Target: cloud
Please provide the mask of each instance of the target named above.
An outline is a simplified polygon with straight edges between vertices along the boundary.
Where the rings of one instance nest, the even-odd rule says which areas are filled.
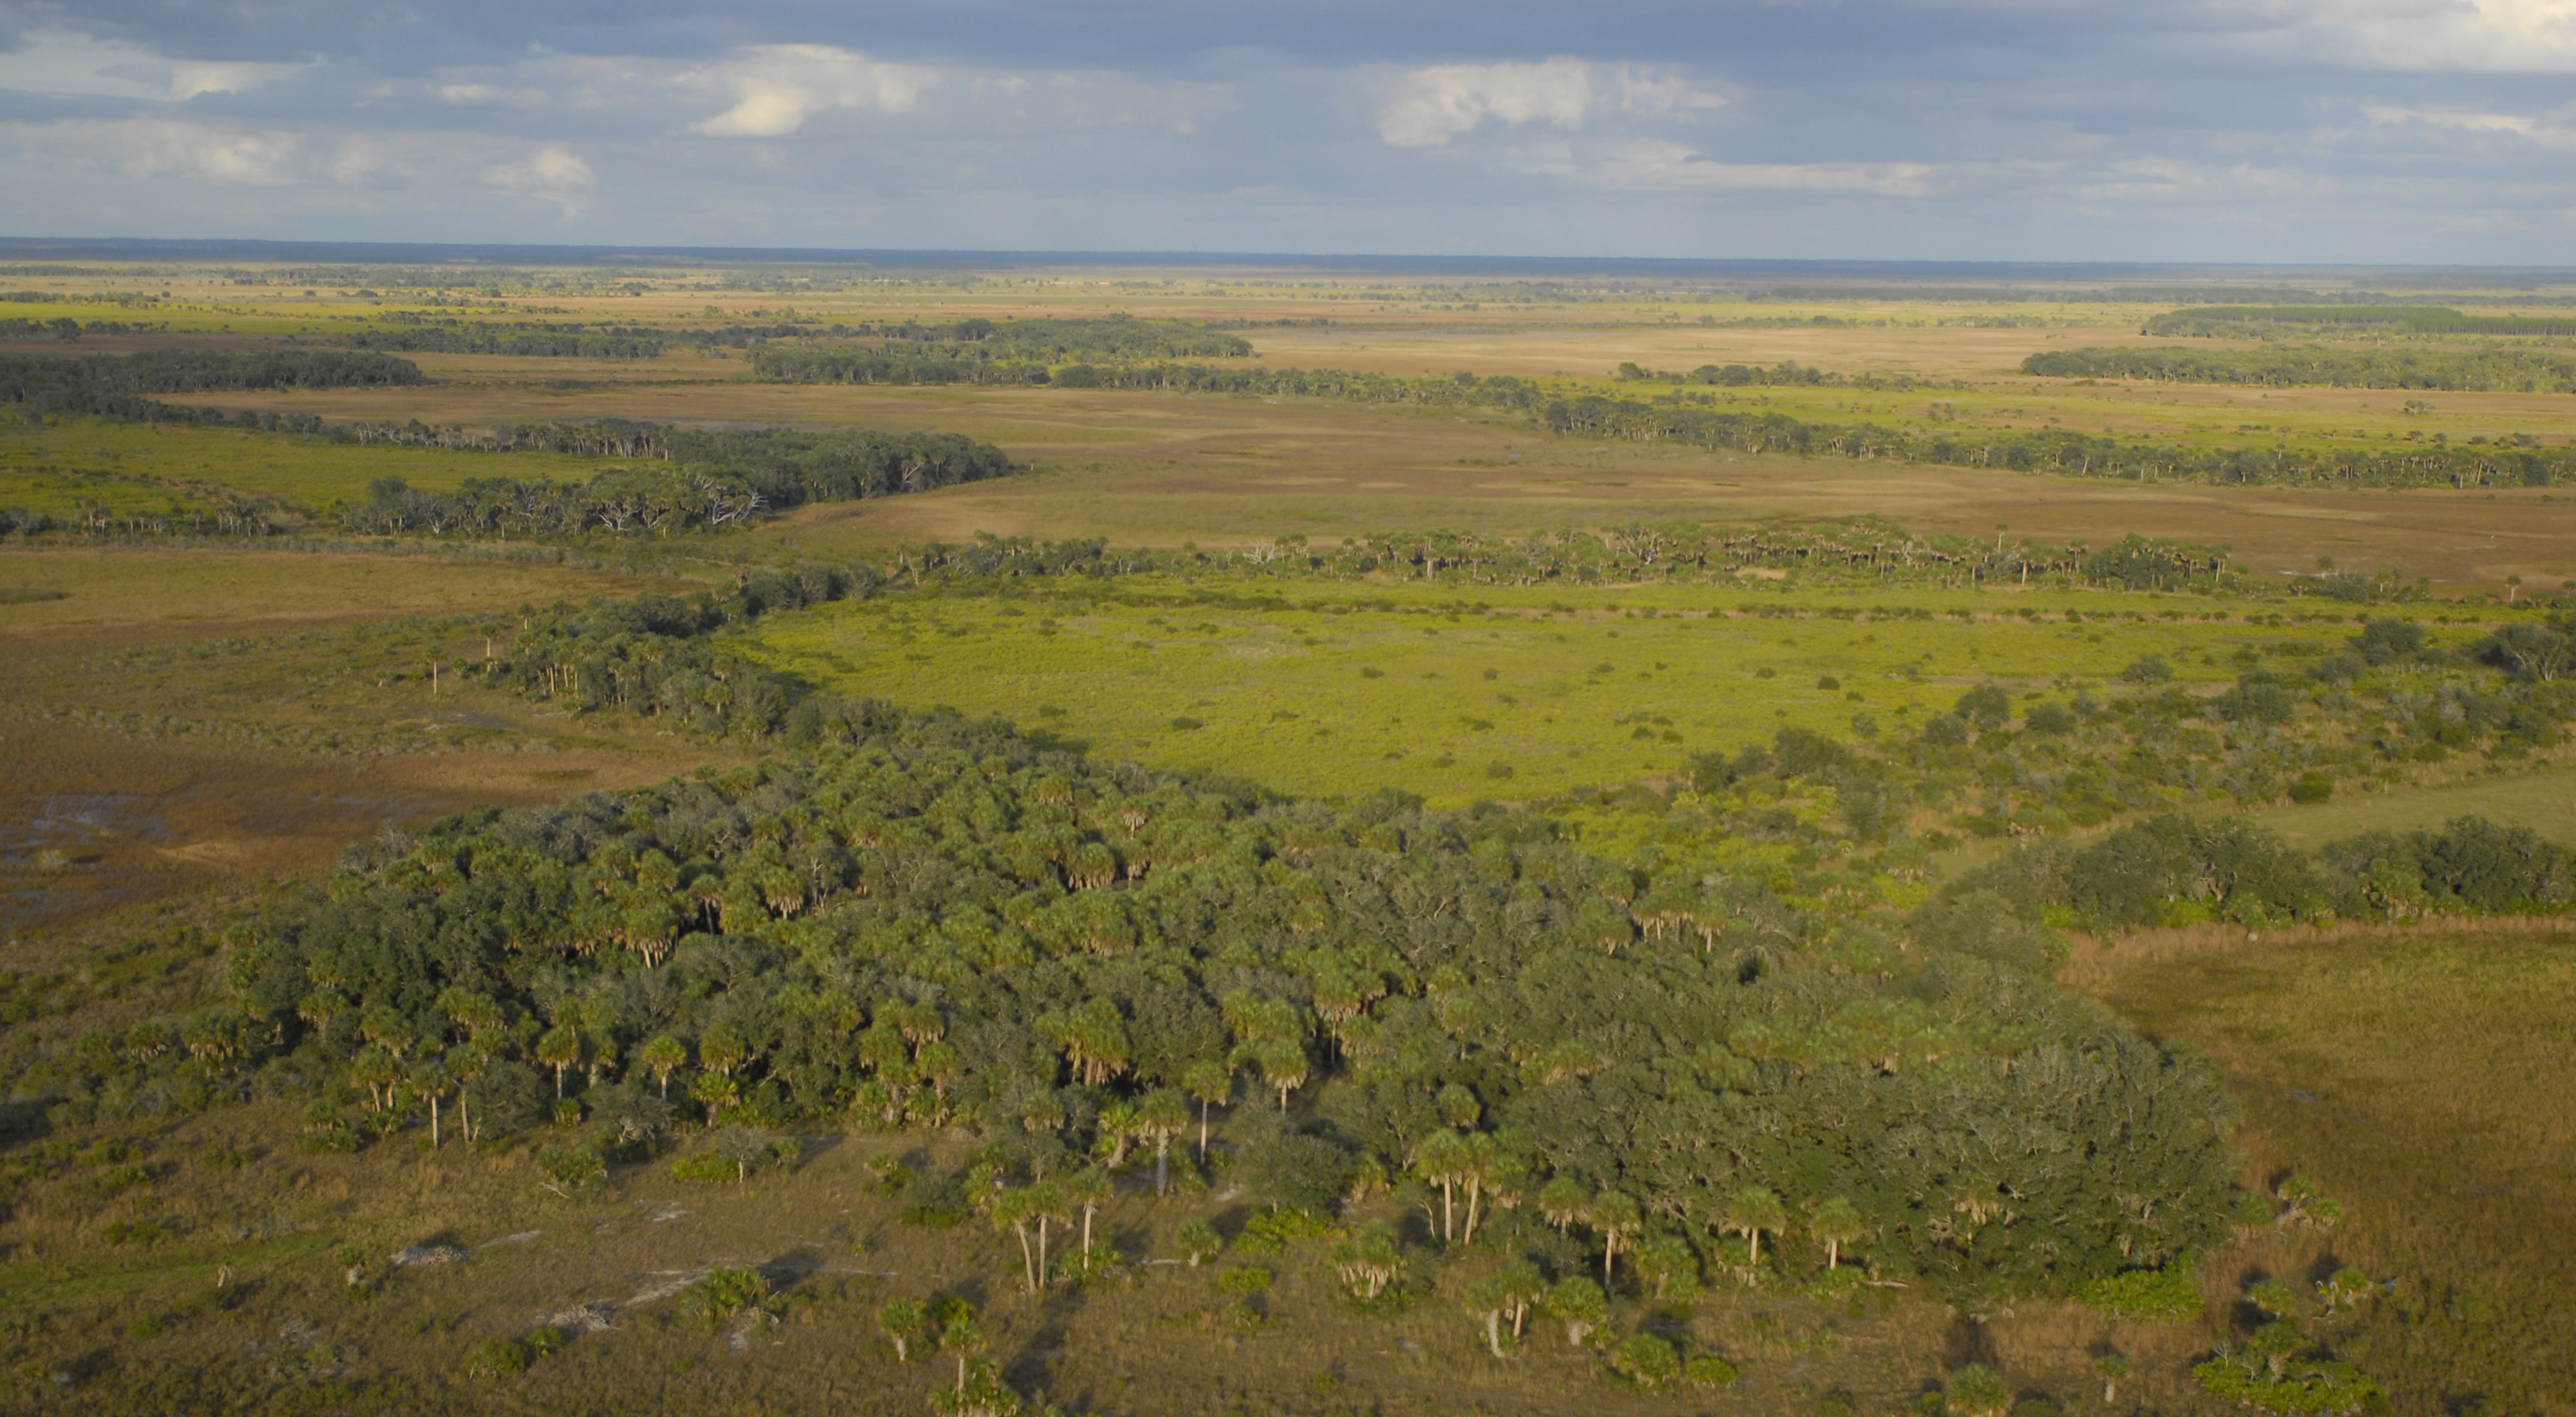
[[[1613,149],[1608,160],[1588,170],[1584,178],[1594,186],[1633,191],[1764,191],[1826,193],[1864,193],[1915,198],[1931,191],[1930,178],[1943,169],[1935,164],[1900,162],[1821,162],[1799,163],[1731,162],[1709,158],[1690,146],[1675,142],[1646,141],[1622,144]]]
[[[21,49],[0,55],[0,89],[22,92],[135,99],[177,103],[204,95],[245,92],[309,66],[301,63],[170,59],[126,41],[104,40],[74,31],[38,30],[21,35]]]
[[[567,219],[578,214],[598,191],[598,180],[590,165],[565,145],[547,143],[518,161],[488,167],[482,175],[486,186],[508,194],[536,198],[557,204]]]
[[[718,137],[779,137],[794,133],[817,113],[839,108],[896,113],[912,108],[923,91],[941,78],[940,71],[928,67],[876,61],[859,52],[825,45],[794,44],[755,46],[742,51],[740,57],[690,72],[683,81],[721,87],[731,92],[736,102],[723,112],[691,126],[694,131]]]
[[[1383,141],[1398,147],[1440,147],[1491,118],[1513,125],[1542,120],[1564,129],[1580,128],[1594,101],[1591,63],[1561,55],[1537,63],[1508,61],[1484,65],[1444,65],[1413,69],[1401,79],[1396,96],[1377,111],[1378,128]]]
[[[2576,72],[2576,0],[2311,0],[2300,28],[2324,32],[2330,47],[2368,66],[2406,70],[2547,73]]]
[[[298,133],[235,131],[186,122],[139,118],[111,124],[61,125],[79,147],[83,138],[109,149],[119,170],[131,178],[189,178],[230,185],[281,186],[297,181],[304,140]]]
[[[2524,139],[2548,147],[2576,147],[2576,129],[2521,115],[2474,111],[2421,109],[2395,106],[2371,105],[2363,110],[2372,124],[2382,126],[2415,125],[2480,135],[2501,134]]]

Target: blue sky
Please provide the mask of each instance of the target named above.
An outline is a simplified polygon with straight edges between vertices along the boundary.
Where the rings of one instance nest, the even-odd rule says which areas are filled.
[[[0,235],[1593,256],[2576,264],[2576,0],[1708,0],[1595,4],[991,0],[935,5],[788,3],[436,3],[0,3]]]

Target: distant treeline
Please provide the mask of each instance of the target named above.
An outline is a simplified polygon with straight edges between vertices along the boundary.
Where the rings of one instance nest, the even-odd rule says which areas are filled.
[[[51,338],[74,343],[86,335],[116,335],[167,332],[168,322],[156,324],[115,321],[80,321],[67,317],[59,317],[49,320],[18,318],[0,319],[0,340]]]
[[[365,330],[339,339],[334,342],[355,349],[412,353],[465,353],[541,357],[570,357],[600,359],[643,359],[658,356],[665,347],[665,332],[656,330],[598,329],[535,323],[492,324],[449,320],[438,323]]]
[[[2128,378],[2205,383],[2475,391],[2576,392],[2576,357],[2527,349],[2456,351],[2405,349],[2332,349],[2309,347],[2252,350],[2132,349],[2097,347],[2033,354],[2022,363],[2022,373],[2056,377]]]
[[[1803,420],[1775,412],[1736,412],[1588,396],[1548,403],[1544,420],[1557,433],[1766,452],[2006,468],[2083,476],[2237,484],[2302,484],[2352,486],[2544,486],[2576,475],[2576,450],[2409,444],[2402,448],[2216,448],[2154,444],[2059,430],[1925,431]]]
[[[834,345],[758,345],[753,352],[757,376],[779,382],[910,384],[1045,384],[1054,381],[1084,388],[1093,363],[1190,358],[1241,358],[1252,352],[1242,338],[1195,323],[1142,321],[1114,316],[1096,320],[969,320],[950,325],[893,324],[831,327],[803,332],[812,336],[865,342]],[[1073,369],[1057,369],[1070,360]]]
[[[426,381],[416,364],[381,354],[304,350],[245,353],[206,351],[156,351],[130,355],[48,356],[0,355],[0,401],[37,414],[84,414],[154,421],[234,421],[233,415],[211,410],[177,408],[150,396],[197,392],[416,385]]]
[[[2357,305],[2287,305],[2181,309],[2151,318],[2142,330],[2149,335],[2247,338],[2312,337],[2324,329],[2351,333],[2448,334],[2484,334],[2538,336],[2576,335],[2576,317],[2470,316],[2447,306]]]
[[[391,477],[371,485],[369,501],[344,515],[350,528],[371,533],[502,536],[562,536],[596,532],[663,535],[742,524],[806,503],[883,497],[1007,475],[1020,470],[999,448],[952,434],[773,428],[713,431],[646,424],[608,422],[510,430],[490,447],[648,458],[646,465],[606,469],[583,483],[501,477],[471,479],[454,492],[421,491]]]

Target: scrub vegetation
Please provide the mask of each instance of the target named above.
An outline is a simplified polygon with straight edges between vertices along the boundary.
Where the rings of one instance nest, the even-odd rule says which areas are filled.
[[[46,1410],[1988,1414],[2560,1410],[2567,1286],[2565,915],[2576,906],[2576,825],[2563,808],[2576,637],[2556,484],[2569,469],[2550,302],[2222,285],[2034,290],[1062,272],[32,267],[0,330],[0,965],[0,1385]],[[2374,379],[2443,396],[2373,412]]]

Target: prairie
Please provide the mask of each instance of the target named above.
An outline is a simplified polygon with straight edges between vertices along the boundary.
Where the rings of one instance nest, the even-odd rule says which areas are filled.
[[[2278,1241],[2243,1261],[2272,1274],[2302,1274],[2339,1264],[2355,1264],[2388,1287],[2370,1302],[2365,1329],[2373,1370],[2388,1374],[2394,1410],[2433,1412],[2483,1402],[2493,1411],[2567,1412],[2576,1381],[2570,1258],[2576,1255],[2576,1187],[2563,1160],[2576,1150],[2576,1065],[2564,1043],[2576,1021],[2576,938],[2556,923],[2518,928],[2375,931],[2251,942],[2232,932],[2130,941],[2080,954],[2067,977],[2152,1032],[2190,1042],[2224,1068],[2244,1117],[2236,1138],[2260,1178],[2306,1173],[2346,1206],[2345,1222],[2322,1235]]]

